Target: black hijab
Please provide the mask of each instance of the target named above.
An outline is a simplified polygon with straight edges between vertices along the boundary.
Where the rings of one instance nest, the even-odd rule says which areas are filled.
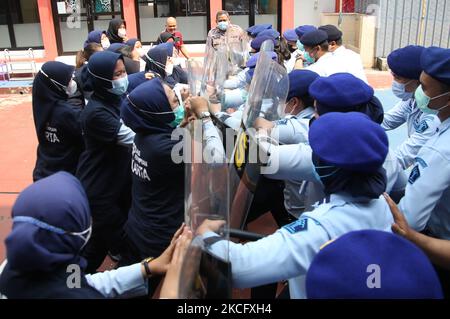
[[[42,66],[41,70],[36,76],[33,83],[32,94],[32,100],[33,114],[36,131],[38,135],[44,130],[55,106],[61,102],[67,101],[68,97],[64,87],[68,85],[72,77],[74,71],[74,67],[55,61],[49,61]]]
[[[157,44],[166,43],[169,39],[173,39],[171,40],[175,41],[173,34],[169,32],[165,31],[159,35],[159,36],[157,40]]]
[[[123,43],[123,38],[121,38],[118,34],[118,30],[122,24],[126,25],[125,21],[119,18],[115,18],[110,21],[108,29],[106,33],[107,37],[108,37],[111,44],[116,43]]]

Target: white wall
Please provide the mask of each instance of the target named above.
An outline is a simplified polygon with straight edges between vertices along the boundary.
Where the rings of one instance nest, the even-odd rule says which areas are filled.
[[[321,13],[326,12],[335,12],[335,0],[294,0],[294,23],[295,27],[302,25],[308,24],[312,25],[319,26],[320,24]]]
[[[15,24],[13,25],[16,41],[16,46],[20,47],[43,46],[43,43],[41,31],[41,27],[40,23],[25,23],[23,24]]]

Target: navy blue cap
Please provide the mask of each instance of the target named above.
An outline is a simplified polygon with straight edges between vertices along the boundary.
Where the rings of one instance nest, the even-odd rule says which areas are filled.
[[[254,50],[259,51],[263,42],[267,40],[271,40],[276,46],[275,39],[270,36],[266,35],[258,35],[256,38],[251,41],[250,45]]]
[[[283,32],[283,36],[287,41],[292,42],[296,42],[298,39],[298,37],[294,29],[289,29]]]
[[[433,267],[424,253],[415,245],[399,236],[391,233],[377,230],[360,230],[345,234],[321,249],[311,264],[306,277],[306,290],[308,299],[442,299],[443,295],[439,280]],[[376,285],[379,278],[379,287]]]
[[[309,32],[317,30],[317,28],[315,26],[311,25],[303,25],[296,28],[295,31],[299,39],[305,34]]]
[[[308,92],[309,87],[319,76],[318,74],[312,71],[308,70],[300,69],[302,70],[295,70],[291,71],[288,75],[289,79],[289,90],[288,95],[286,101],[288,101],[294,97],[301,97],[309,93]]]
[[[270,24],[256,24],[258,25],[254,25],[246,29],[246,30],[252,37],[256,37],[259,33],[267,29],[271,29],[272,27],[272,25]]]
[[[269,36],[273,38],[274,39],[276,39],[280,37],[280,33],[277,31],[273,29],[267,29],[262,31],[257,35],[260,36]]]
[[[353,107],[359,105],[369,102],[374,95],[374,89],[360,79],[349,73],[337,73],[327,77],[319,77],[313,82],[309,88],[309,93],[316,101],[319,115],[326,112],[342,112],[347,111]]]
[[[309,142],[313,152],[317,156],[322,160],[325,165],[330,165],[354,172],[376,172],[384,163],[388,150],[388,138],[383,128],[378,124],[374,122],[365,114],[358,112],[350,112],[346,113],[334,112],[322,115],[313,122],[309,130]]]
[[[422,69],[420,61],[423,52],[425,48],[421,46],[410,45],[403,48],[398,49],[393,51],[388,55],[387,60],[388,65],[392,72],[397,75],[409,79],[414,79],[419,80]]]
[[[327,33],[325,31],[319,30],[314,30],[316,31],[312,31],[305,34],[300,38],[300,42],[305,46],[307,46],[311,47],[322,44],[323,42],[327,41],[328,37]]]
[[[318,29],[326,32],[328,36],[328,41],[336,41],[342,38],[343,33],[335,26],[333,25],[323,25],[325,26],[320,26]]]
[[[424,50],[421,56],[421,66],[424,72],[439,81],[447,85],[450,85],[450,49],[445,49],[437,47],[429,47]]]
[[[250,68],[254,68],[256,65],[258,59],[260,55],[260,52],[258,52],[250,57],[246,64],[246,67]],[[265,53],[267,53],[271,59],[276,61],[277,59],[277,55],[276,53],[272,51],[269,51]]]

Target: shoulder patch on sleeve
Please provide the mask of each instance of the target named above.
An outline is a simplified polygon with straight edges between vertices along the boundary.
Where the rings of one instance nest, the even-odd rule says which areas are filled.
[[[423,120],[417,125],[416,125],[415,129],[417,133],[422,133],[426,131],[429,127],[426,121],[427,120]]]
[[[288,120],[286,117],[285,119],[281,119],[276,122],[277,125],[286,125],[288,121]]]
[[[428,167],[427,163],[421,158],[420,157],[416,157],[415,159],[416,163],[423,167],[424,168]]]
[[[303,218],[296,221],[287,225],[286,225],[282,227],[288,231],[288,232],[292,234],[302,231],[306,231],[308,227],[308,220],[307,218]]]
[[[420,177],[420,172],[419,165],[416,165],[412,170],[408,180],[409,183],[412,184]]]

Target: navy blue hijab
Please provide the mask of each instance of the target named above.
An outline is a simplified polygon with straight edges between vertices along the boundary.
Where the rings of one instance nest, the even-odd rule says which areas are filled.
[[[107,90],[112,88],[112,82],[103,79],[112,80],[116,64],[119,59],[123,59],[122,55],[120,54],[108,51],[101,51],[93,54],[89,60],[89,63],[83,71],[82,76],[83,81],[85,81],[85,86],[96,95],[108,101],[115,102],[121,98]]]
[[[134,49],[135,47],[136,42],[140,40],[136,38],[132,38],[130,39],[124,43]]]
[[[123,43],[114,43],[112,44],[108,47],[107,51],[115,52],[116,53],[120,53],[119,50],[127,45]]]
[[[121,107],[121,117],[126,125],[137,133],[165,133],[170,132],[174,129],[169,125],[175,118],[171,107],[168,100],[161,81],[159,79],[155,78],[140,85],[131,92],[123,101]],[[155,113],[163,113],[161,114],[153,114]]]
[[[54,108],[61,102],[67,101],[68,97],[64,87],[68,85],[72,77],[74,71],[74,67],[55,61],[49,61],[44,64],[41,69],[44,72],[38,72],[33,82],[32,95],[32,100],[33,114],[36,131],[38,135],[44,130]]]
[[[128,92],[131,92],[137,87],[148,80],[145,76],[145,71],[141,71],[143,72],[139,72],[128,75],[128,83],[129,81],[128,88]]]
[[[145,71],[148,72],[150,71],[159,74],[164,80],[166,77],[165,66],[167,61],[168,53],[168,49],[165,44],[161,44],[149,50],[144,58],[145,63],[146,61]]]
[[[98,30],[92,30],[88,35],[87,40],[85,40],[84,44],[84,48],[86,48],[87,47],[89,43],[96,43],[101,44],[101,38],[103,33],[105,33],[104,31]]]
[[[12,230],[5,241],[9,266],[14,270],[24,272],[50,272],[62,266],[70,264],[78,264],[83,269],[86,265],[86,261],[78,254],[84,243],[83,239],[75,235],[59,234],[41,227],[35,223],[19,220],[27,217],[70,232],[83,232],[91,226],[91,221],[88,201],[84,190],[80,182],[72,175],[66,172],[59,172],[48,177],[42,179],[30,185],[20,193],[12,209],[13,224]]]
[[[173,51],[174,47],[173,42],[165,42],[167,43],[159,44],[164,47],[165,47],[168,55],[170,58],[173,54]]]

